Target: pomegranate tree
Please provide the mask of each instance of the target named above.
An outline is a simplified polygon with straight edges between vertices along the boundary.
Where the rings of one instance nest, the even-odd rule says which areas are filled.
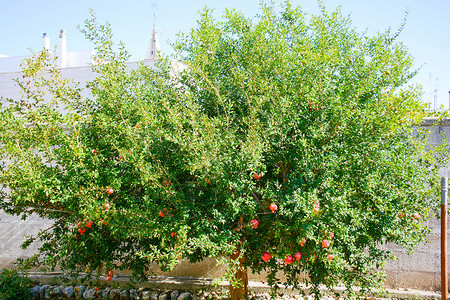
[[[23,99],[8,99],[0,112],[0,159],[3,163],[0,171],[1,207],[8,213],[26,217],[33,213],[54,220],[52,228],[28,239],[25,246],[37,239],[41,241],[40,254],[28,262],[30,266],[58,267],[71,274],[88,269],[112,281],[114,270],[131,270],[134,277],[146,280],[149,266],[156,262],[164,270],[170,270],[183,259],[195,262],[207,257],[232,258],[227,275],[234,282],[233,297],[244,297],[247,271],[267,273],[268,283],[276,290],[280,281],[298,289],[304,280],[318,297],[320,283],[332,289],[339,282],[347,287],[362,286],[363,290],[379,286],[381,277],[373,273],[391,253],[378,247],[385,243],[394,243],[411,248],[424,240],[427,229],[423,223],[437,203],[438,168],[445,160],[445,145],[434,147],[428,144],[426,135],[415,126],[426,116],[418,89],[404,86],[414,74],[411,57],[390,31],[370,37],[357,31],[339,11],[328,13],[324,7],[319,15],[308,16],[287,2],[278,9],[262,5],[259,15],[252,19],[230,10],[219,23],[208,9],[202,12],[196,28],[175,43],[176,61],[160,57],[153,68],[143,65],[128,73],[125,63],[129,56],[122,45],[116,51],[108,28],[88,19],[84,32],[97,48],[96,64],[92,67],[98,76],[86,87],[91,93],[82,93],[79,86],[61,77],[46,50],[24,62],[24,74],[17,82],[23,90]]]

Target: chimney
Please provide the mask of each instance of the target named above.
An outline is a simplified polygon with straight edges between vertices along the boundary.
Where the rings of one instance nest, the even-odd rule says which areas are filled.
[[[63,29],[60,31],[59,40],[58,59],[58,65],[62,68],[68,67],[67,66],[67,47],[65,31]]]
[[[48,33],[43,33],[42,40],[42,44],[43,48],[47,51],[50,51],[50,39],[47,34]]]

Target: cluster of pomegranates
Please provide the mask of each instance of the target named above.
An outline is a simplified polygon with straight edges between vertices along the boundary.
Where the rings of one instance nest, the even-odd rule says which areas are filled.
[[[301,261],[302,256],[301,252],[298,252],[293,255],[295,256],[289,255],[287,255],[284,259],[286,265],[288,265],[294,262],[294,257],[297,261]],[[261,255],[261,259],[267,263],[272,257],[270,253],[269,252],[265,252]],[[322,248],[326,248],[330,247],[330,241],[327,239],[323,239],[322,242]],[[334,260],[334,255],[330,253],[328,255],[327,253],[327,258],[330,262],[333,258]],[[303,238],[302,239],[300,243],[299,243],[302,248],[305,244],[307,239]],[[328,236],[331,240],[334,236],[334,233],[330,233]]]
[[[287,255],[284,259],[285,264],[288,265],[294,262],[294,258],[298,261],[300,261],[302,257],[302,256],[301,252],[298,252],[293,255],[295,256],[289,255]],[[272,257],[270,253],[269,252],[265,252],[261,255],[261,259],[266,262],[268,262]],[[326,248],[330,246],[330,242],[327,240],[323,240],[322,243],[322,247]],[[330,262],[333,258],[334,260],[334,255],[330,253],[328,255],[327,253],[327,258]]]

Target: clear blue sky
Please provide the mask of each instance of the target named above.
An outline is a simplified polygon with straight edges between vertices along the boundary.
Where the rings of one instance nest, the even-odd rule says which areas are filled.
[[[18,0],[10,1],[2,0],[2,8],[0,12],[0,27],[2,31],[0,46],[0,54],[10,56],[29,55],[29,49],[39,50],[41,46],[41,37],[44,32],[50,35],[52,46],[57,45],[59,32],[61,28],[66,31],[68,51],[88,50],[93,48],[77,29],[77,25],[83,25],[84,20],[89,17],[89,9],[93,8],[100,23],[109,21],[116,40],[122,40],[135,60],[144,58],[149,43],[153,21],[153,3],[157,3],[157,26],[161,33],[160,38],[162,52],[170,53],[170,47],[166,41],[174,41],[178,32],[188,32],[190,28],[195,27],[198,16],[197,12],[206,6],[213,8],[219,18],[226,7],[235,8],[248,16],[253,16],[258,12],[259,0],[229,0],[225,1],[213,0],[131,0],[127,1],[85,0],[70,1],[66,0]],[[405,10],[409,11],[407,25],[400,38],[415,58],[416,66],[422,69],[413,81],[422,84],[425,102],[433,98],[433,91],[437,88],[438,105],[443,103],[447,109],[449,104],[450,78],[450,0],[379,0],[375,1],[357,0],[322,0],[330,11],[341,5],[344,14],[350,14],[354,26],[361,31],[368,29],[369,34],[379,31],[383,31],[388,27],[396,28],[401,24]],[[300,4],[303,9],[310,13],[318,13],[317,0],[291,0],[295,4]]]

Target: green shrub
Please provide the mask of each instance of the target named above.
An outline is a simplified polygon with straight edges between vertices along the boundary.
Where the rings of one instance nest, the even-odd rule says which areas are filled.
[[[30,288],[33,285],[30,279],[24,275],[19,274],[16,270],[3,269],[0,273],[0,299],[6,300],[31,299]]]

